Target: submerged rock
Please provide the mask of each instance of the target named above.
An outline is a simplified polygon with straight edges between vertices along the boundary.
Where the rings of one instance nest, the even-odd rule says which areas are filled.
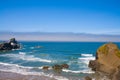
[[[20,48],[20,44],[18,44],[18,42],[14,39],[16,38],[11,38],[9,42],[4,42],[0,44],[0,50],[9,50],[16,49]]]
[[[107,73],[110,79],[113,80],[120,80],[120,77],[117,75],[120,75],[120,68],[119,70],[120,62],[120,51],[117,45],[112,43],[109,43],[105,44],[98,48],[96,55],[96,60],[91,60],[89,63],[89,67],[92,68],[93,71],[98,72]]]

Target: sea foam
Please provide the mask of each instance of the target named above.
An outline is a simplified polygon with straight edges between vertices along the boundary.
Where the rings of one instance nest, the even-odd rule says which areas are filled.
[[[94,55],[92,54],[81,54],[81,56],[88,57],[92,57]]]
[[[33,70],[33,72],[30,70],[35,68],[33,67],[27,67],[21,66],[17,64],[12,64],[0,62],[0,71],[9,72],[11,72],[20,74],[25,75],[33,75],[44,76],[56,79],[57,80],[70,80],[68,78],[61,76],[57,76],[53,74],[49,74],[42,72],[34,72]]]
[[[36,62],[36,61],[43,62],[51,63],[53,61],[49,60],[36,57],[33,55],[26,55],[26,53],[24,52],[19,52],[19,54],[8,54],[0,55],[1,56],[3,56],[11,58],[16,60],[20,59],[21,60],[29,61]]]

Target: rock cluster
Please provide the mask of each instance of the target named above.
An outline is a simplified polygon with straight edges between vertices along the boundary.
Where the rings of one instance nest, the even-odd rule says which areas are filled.
[[[18,42],[14,39],[16,38],[12,38],[8,41],[10,42],[2,42],[0,45],[0,50],[9,50],[16,49],[20,48],[20,44],[18,44]]]
[[[117,45],[112,43],[109,43],[105,44],[98,48],[96,55],[96,60],[92,60],[89,62],[89,66],[93,71],[102,73],[106,73],[108,75],[109,79],[114,80],[120,80],[120,51]]]
[[[52,66],[52,68],[55,72],[60,73],[61,73],[62,69],[68,69],[69,67],[69,65],[68,64],[64,64],[60,65],[58,64],[56,64]],[[43,66],[42,68],[43,70],[47,70],[51,67],[49,66]]]

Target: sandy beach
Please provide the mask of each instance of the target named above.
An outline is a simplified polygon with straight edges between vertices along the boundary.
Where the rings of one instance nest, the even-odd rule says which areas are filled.
[[[55,79],[48,77],[44,76],[30,75],[24,75],[16,73],[8,72],[0,71],[0,80],[55,80]]]

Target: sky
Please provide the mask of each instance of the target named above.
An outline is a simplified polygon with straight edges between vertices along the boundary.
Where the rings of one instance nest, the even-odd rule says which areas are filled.
[[[9,32],[9,31],[16,32],[63,32],[82,33],[101,34],[120,34],[120,1],[118,0],[0,0],[0,31],[4,31]]]

